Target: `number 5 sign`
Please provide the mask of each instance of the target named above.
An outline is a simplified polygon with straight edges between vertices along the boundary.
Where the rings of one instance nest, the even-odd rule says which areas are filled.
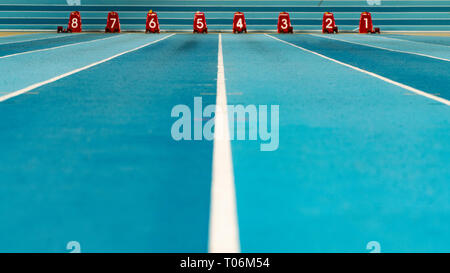
[[[159,33],[160,31],[158,18],[157,13],[150,10],[147,15],[146,24],[146,33],[150,32],[151,33]]]
[[[105,29],[105,32],[115,33],[116,32],[120,32],[120,25],[119,16],[117,12],[112,11],[108,13],[107,20],[107,25]]]
[[[194,16],[193,31],[195,33],[207,33],[207,26],[206,22],[205,15],[203,12],[197,11]]]

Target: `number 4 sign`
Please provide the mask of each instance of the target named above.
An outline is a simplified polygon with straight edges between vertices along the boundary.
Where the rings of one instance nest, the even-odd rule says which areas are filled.
[[[247,33],[246,23],[244,15],[244,13],[240,12],[235,12],[233,19],[233,33],[240,33],[244,32]]]
[[[207,33],[207,26],[205,16],[206,15],[202,12],[198,12],[200,11],[196,12],[194,16],[193,31],[195,33]]]
[[[80,32],[82,31],[81,22],[81,17],[80,12],[76,11],[74,11],[70,13],[69,21],[67,30],[70,32]]]
[[[107,25],[105,29],[105,32],[115,33],[116,32],[120,32],[120,25],[119,16],[117,12],[112,11],[108,13],[107,20]]]
[[[151,33],[160,33],[159,23],[157,13],[150,10],[147,15],[146,24],[146,33],[150,32]]]

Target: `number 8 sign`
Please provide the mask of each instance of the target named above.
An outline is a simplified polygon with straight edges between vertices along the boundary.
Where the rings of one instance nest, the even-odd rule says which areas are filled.
[[[70,32],[80,32],[82,31],[81,22],[81,17],[80,12],[76,11],[74,11],[70,13],[69,21],[67,30]]]

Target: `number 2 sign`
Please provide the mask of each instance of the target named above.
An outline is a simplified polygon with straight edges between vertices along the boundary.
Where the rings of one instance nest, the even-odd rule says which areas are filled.
[[[325,12],[323,16],[322,27],[322,33],[333,33],[338,32],[335,21],[334,14],[330,12]]]

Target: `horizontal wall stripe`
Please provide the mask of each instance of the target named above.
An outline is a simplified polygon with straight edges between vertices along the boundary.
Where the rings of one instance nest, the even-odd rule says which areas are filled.
[[[432,19],[424,19],[420,20],[412,19],[403,19],[393,20],[389,19],[385,20],[381,19],[374,19],[374,24],[382,26],[385,25],[445,25],[450,26],[450,19],[444,19],[440,20]],[[59,18],[0,18],[0,24],[18,25],[33,24],[37,25],[44,24],[65,25],[68,23],[67,19]],[[160,24],[186,25],[190,25],[193,23],[192,19],[174,18],[168,19],[159,19]],[[322,25],[322,19],[291,19],[292,24],[305,25]],[[277,19],[264,19],[246,19],[248,25],[260,25],[264,24],[269,25],[277,25]],[[140,24],[145,25],[146,20],[145,18],[139,19],[129,18],[131,19],[124,18],[120,18],[120,24],[134,24],[138,25]],[[232,18],[226,19],[219,18],[221,19],[207,19],[207,25],[228,24],[232,24]],[[82,21],[83,25],[96,24],[105,24],[107,19],[98,19],[83,19]],[[359,25],[359,18],[355,19],[336,20],[336,24],[349,25]]]
[[[398,6],[394,7],[384,6],[343,6],[339,7],[305,6],[223,6],[186,6],[182,5],[168,6],[102,6],[94,5],[72,6],[64,6],[60,5],[44,6],[4,5],[0,5],[0,11],[69,11],[115,11],[119,12],[124,11],[147,11],[150,9],[161,11],[190,11],[194,12],[200,10],[207,12],[213,11],[220,12],[231,12],[235,11],[250,12],[278,12],[282,11],[293,12],[324,12],[328,11],[333,12],[360,12],[364,11],[375,12],[450,12],[450,6]]]

